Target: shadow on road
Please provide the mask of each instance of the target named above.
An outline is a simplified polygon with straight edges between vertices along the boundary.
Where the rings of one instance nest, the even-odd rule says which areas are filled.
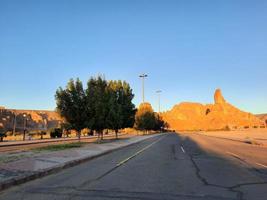
[[[195,168],[196,172],[196,176],[201,180],[203,184],[210,186],[228,189],[228,190],[233,192],[237,192],[238,199],[266,200],[267,182],[267,168],[261,167],[256,167],[249,165],[246,161],[246,159],[242,159],[233,155],[226,155],[227,149],[227,145],[226,148],[221,150],[221,153],[205,148],[201,146],[192,138],[188,136],[183,135],[179,135],[180,139],[180,143],[181,147],[185,150],[185,154],[189,156]]]

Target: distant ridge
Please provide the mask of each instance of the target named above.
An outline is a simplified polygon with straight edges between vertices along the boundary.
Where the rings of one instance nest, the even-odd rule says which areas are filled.
[[[24,119],[23,115],[26,115],[27,123],[27,130],[44,130],[57,127],[61,124],[63,120],[57,112],[48,110],[37,110],[15,109],[8,109],[2,106],[0,106],[0,128],[4,129],[6,131],[12,131],[14,128],[14,123],[15,125],[16,131],[22,131],[24,124]]]
[[[168,123],[171,129],[178,130],[215,130],[236,129],[254,127],[265,127],[265,122],[252,114],[247,112],[242,111],[232,105],[225,100],[220,89],[216,89],[214,96],[214,104],[205,104],[184,102],[174,106],[171,110],[166,112],[162,114],[163,119]]]

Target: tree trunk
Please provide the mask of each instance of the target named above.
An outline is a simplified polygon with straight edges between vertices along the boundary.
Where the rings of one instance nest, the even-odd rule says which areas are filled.
[[[103,130],[101,130],[100,134],[101,132],[101,140],[103,140]]]
[[[116,139],[118,139],[118,130],[116,128],[115,132],[116,136]]]
[[[81,130],[79,130],[78,133],[78,140],[80,143],[81,137]]]

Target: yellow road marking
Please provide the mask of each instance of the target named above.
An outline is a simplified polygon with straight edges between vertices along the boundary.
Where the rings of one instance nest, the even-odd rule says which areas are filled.
[[[231,152],[225,152],[235,157],[240,158],[239,155],[235,154]]]
[[[124,164],[130,160],[131,159],[135,157],[149,148],[153,145],[160,141],[161,140],[165,137],[167,137],[165,136],[167,135],[163,136],[154,142],[140,150],[136,152],[136,153],[129,157],[123,160],[116,165],[116,167],[120,166]]]
[[[267,166],[263,164],[259,163],[255,163],[258,165],[262,167],[267,168]]]

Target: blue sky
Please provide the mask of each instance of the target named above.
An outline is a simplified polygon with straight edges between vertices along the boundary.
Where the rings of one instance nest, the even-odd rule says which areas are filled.
[[[182,1],[154,0],[98,0],[94,1],[86,0],[31,0],[0,0],[0,105],[12,108],[39,109],[55,109],[54,93],[59,86],[65,86],[69,79],[78,77],[85,82],[91,75],[104,74],[107,79],[120,79],[127,80],[131,85],[135,94],[134,104],[138,105],[141,100],[141,82],[137,75],[146,72],[149,76],[146,80],[146,98],[157,110],[157,97],[155,91],[159,89],[163,90],[162,97],[162,110],[170,109],[174,104],[184,101],[189,101],[207,103],[213,102],[213,93],[216,88],[221,88],[226,99],[233,104],[244,110],[255,113],[262,113],[267,112],[267,1],[226,0],[194,1],[186,0]]]

